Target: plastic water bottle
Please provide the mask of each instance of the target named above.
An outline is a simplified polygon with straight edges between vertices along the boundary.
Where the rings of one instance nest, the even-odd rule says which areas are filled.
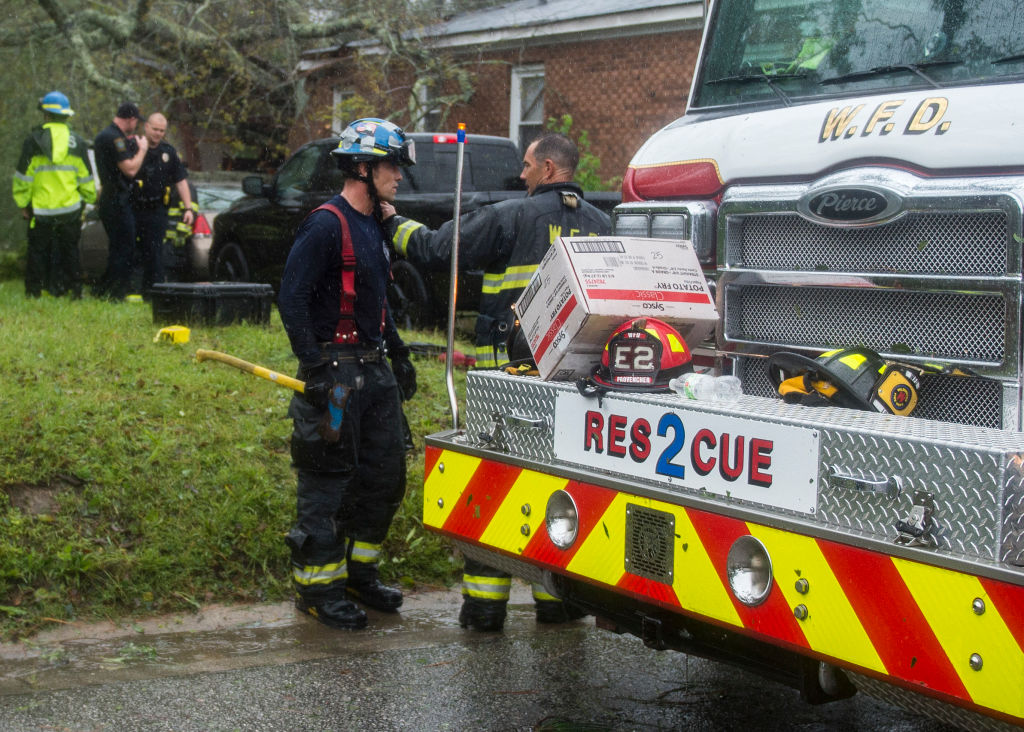
[[[731,402],[739,398],[742,394],[742,386],[738,377],[729,375],[717,376],[707,373],[699,373],[693,372],[670,380],[668,385],[674,391],[686,398],[703,401]]]

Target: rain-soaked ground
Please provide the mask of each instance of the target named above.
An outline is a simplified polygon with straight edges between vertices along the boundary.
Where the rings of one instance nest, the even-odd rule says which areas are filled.
[[[801,702],[796,692],[726,666],[672,652],[651,652],[635,639],[598,630],[590,619],[554,627],[535,624],[528,589],[517,585],[504,633],[474,634],[457,627],[458,592],[426,592],[409,597],[401,615],[371,614],[371,629],[357,632],[334,631],[296,614],[289,603],[239,608],[205,608],[199,613],[125,624],[69,625],[22,643],[0,646],[0,731],[13,732],[51,730],[92,731],[349,730],[681,730],[890,730],[932,732],[948,728],[863,696],[816,708]]]

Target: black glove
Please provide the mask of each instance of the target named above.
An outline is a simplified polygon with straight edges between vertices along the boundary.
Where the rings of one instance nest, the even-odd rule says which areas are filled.
[[[329,361],[310,367],[302,367],[305,384],[303,395],[307,402],[323,412],[317,431],[325,441],[332,443],[339,441],[346,407],[352,392],[352,388],[333,381]]]
[[[406,345],[402,345],[388,350],[391,361],[391,366],[401,393],[402,401],[411,399],[415,394],[417,390],[416,372],[415,368],[409,359],[410,349]]]
[[[326,410],[329,402],[329,393],[334,380],[330,369],[330,362],[324,361],[318,364],[307,366],[303,365],[300,369],[302,379],[305,383],[303,394],[304,399],[310,404],[322,410]]]

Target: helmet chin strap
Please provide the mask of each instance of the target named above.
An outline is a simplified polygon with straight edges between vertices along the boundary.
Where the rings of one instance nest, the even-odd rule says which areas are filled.
[[[374,183],[372,174],[374,163],[368,162],[366,164],[367,175],[355,175],[356,179],[365,183],[367,187],[367,191],[373,205],[373,216],[379,223],[383,223],[383,217],[379,195]],[[357,165],[357,172],[359,168]]]

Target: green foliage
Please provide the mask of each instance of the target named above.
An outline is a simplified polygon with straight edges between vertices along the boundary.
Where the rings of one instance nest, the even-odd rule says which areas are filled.
[[[0,329],[6,338],[0,361],[6,384],[0,392],[0,638],[22,637],[54,621],[197,609],[201,602],[242,602],[280,600],[290,596],[288,554],[282,538],[293,520],[295,479],[288,456],[291,424],[286,415],[290,391],[221,364],[194,361],[196,348],[224,351],[283,373],[291,373],[296,365],[276,312],[269,326],[193,327],[188,345],[153,341],[158,330],[148,305],[92,300],[24,299],[21,281],[0,282]],[[450,584],[456,572],[447,542],[423,529],[421,517],[423,435],[449,425],[443,365],[434,360],[416,359],[421,391],[405,407],[419,449],[408,456],[408,492],[385,546],[384,577],[407,584]],[[438,334],[406,333],[407,340],[444,341]]]
[[[600,176],[601,161],[599,157],[590,152],[589,133],[585,130],[581,130],[577,133],[572,132],[573,118],[568,114],[563,114],[560,118],[549,117],[545,126],[547,130],[565,135],[576,142],[580,157],[574,179],[584,191],[591,191],[618,190],[623,182],[621,176],[602,180]]]
[[[236,163],[274,167],[290,152],[289,129],[308,111],[307,75],[298,70],[305,51],[317,49],[377,70],[376,75],[357,75],[373,115],[394,118],[404,124],[420,120],[426,112],[414,91],[424,86],[435,94],[429,107],[445,111],[473,95],[468,63],[455,63],[449,55],[423,44],[418,29],[437,22],[436,7],[409,1],[343,5],[317,0],[250,0],[244,4],[227,0],[144,2],[114,0],[104,3],[59,3],[37,0],[18,4],[4,31],[0,28],[0,53],[11,57],[5,86],[13,87],[11,100],[20,108],[52,88],[60,88],[70,96],[79,128],[90,138],[109,122],[117,103],[128,97],[139,103],[143,112],[164,111],[174,129],[190,128],[197,140],[219,144]],[[356,39],[375,42],[378,47],[365,62],[343,47]],[[394,81],[410,73],[416,78],[413,86]],[[0,125],[9,119],[0,100]],[[0,222],[0,241],[7,234]]]

